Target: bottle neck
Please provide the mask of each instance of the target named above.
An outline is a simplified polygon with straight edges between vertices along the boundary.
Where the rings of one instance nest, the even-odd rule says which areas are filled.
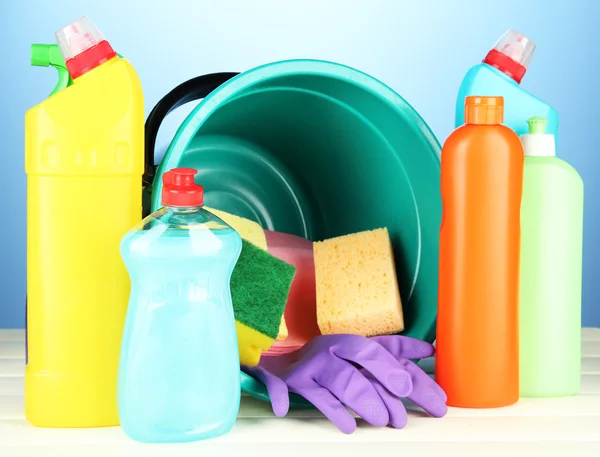
[[[180,214],[190,214],[199,212],[203,207],[202,205],[198,206],[183,207],[179,207],[167,205],[164,206],[166,206],[172,211],[175,213]]]
[[[111,65],[115,63],[119,60],[116,56],[104,62],[100,65],[91,70],[84,73],[77,77],[72,79],[74,85],[86,80],[90,75],[95,74],[93,70],[101,66],[102,68],[106,68]]]
[[[116,57],[117,55],[108,42],[104,40],[84,51],[65,62],[71,76],[75,80],[102,64]]]
[[[526,72],[526,68],[506,55],[494,49],[492,49],[483,60],[484,63],[493,67],[511,78],[519,85]]]
[[[556,157],[555,146],[555,139],[553,134],[522,134],[520,138],[523,145],[524,151],[526,157]]]
[[[464,112],[464,123],[470,125],[498,125],[502,123],[503,117],[503,106],[499,105],[472,105],[467,103]]]

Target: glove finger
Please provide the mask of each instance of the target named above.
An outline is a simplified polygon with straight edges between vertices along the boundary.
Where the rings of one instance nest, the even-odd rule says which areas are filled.
[[[413,382],[413,392],[415,388],[415,381],[418,380],[422,392],[424,385],[432,388],[441,399],[444,404],[447,402],[447,396],[443,389],[419,366],[407,359],[414,358],[424,358],[429,357],[435,353],[435,348],[431,344],[414,338],[404,337],[398,343],[397,336],[382,336],[369,338],[376,341],[394,356],[404,368],[410,367],[409,373]],[[410,350],[404,351],[401,341],[406,341],[409,340],[414,344]],[[410,355],[399,355],[403,352]]]
[[[413,385],[415,384],[415,380],[421,385],[425,385],[429,387],[442,399],[443,403],[446,403],[448,398],[446,393],[425,370],[418,365],[413,362],[406,359],[401,362],[413,380]]]
[[[434,417],[443,417],[447,412],[447,395],[433,379],[419,367],[409,360],[405,359],[402,363],[404,364],[406,371],[410,374],[413,385],[412,391],[407,398],[422,408]]]
[[[260,366],[252,367],[241,365],[241,370],[264,384],[268,392],[274,414],[279,417],[284,417],[288,413],[290,404],[288,387],[283,380],[271,374]]]
[[[393,395],[376,379],[369,373],[365,371],[364,374],[372,383],[375,389],[382,400],[388,412],[389,418],[389,425],[397,429],[401,429],[405,427],[408,420],[407,411],[401,399]]]
[[[322,370],[314,375],[314,380],[321,386],[325,388],[367,422],[372,425],[378,427],[385,427],[389,422],[389,416],[384,403],[370,381],[356,368],[348,363],[337,360],[330,363],[325,370]]]
[[[337,346],[333,349],[334,354],[340,358],[354,363],[367,370],[392,393],[400,397],[407,397],[412,390],[412,382],[410,376],[394,356],[378,343],[370,338],[361,338],[354,341],[355,344],[341,345]]]
[[[357,424],[355,419],[341,402],[336,398],[326,389],[315,384],[314,386],[297,389],[291,385],[289,390],[303,397],[311,403],[318,409],[336,426],[345,434],[351,434],[356,430]]]
[[[435,349],[432,344],[415,338],[397,335],[388,335],[384,336],[375,336],[368,339],[375,341],[386,349],[391,354],[396,358],[418,359],[430,357],[435,353]]]

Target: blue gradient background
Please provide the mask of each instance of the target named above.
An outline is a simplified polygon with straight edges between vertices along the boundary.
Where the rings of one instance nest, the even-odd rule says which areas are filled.
[[[90,17],[120,54],[132,61],[140,76],[146,96],[146,115],[162,95],[186,79],[213,71],[242,71],[267,62],[292,58],[315,58],[335,61],[367,72],[397,90],[424,118],[442,143],[453,128],[454,106],[460,81],[469,67],[479,62],[504,31],[511,27],[531,37],[539,45],[522,86],[554,106],[561,116],[558,154],[579,170],[585,183],[585,205],[583,325],[600,327],[600,278],[598,274],[600,251],[599,190],[598,179],[600,84],[598,58],[600,0],[551,1],[545,0],[513,1],[450,0],[276,1],[110,0],[0,1],[0,32],[2,76],[0,106],[2,141],[0,192],[4,201],[4,214],[0,229],[0,327],[23,328],[26,287],[26,182],[23,147],[24,111],[46,98],[56,83],[55,70],[29,66],[30,43],[54,43],[54,31],[83,15]],[[192,107],[184,107],[169,117],[158,137],[163,152],[178,125]]]

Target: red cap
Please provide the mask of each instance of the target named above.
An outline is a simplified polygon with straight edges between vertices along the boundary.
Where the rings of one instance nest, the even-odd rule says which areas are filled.
[[[68,70],[73,80],[103,63],[116,56],[116,53],[108,42],[105,40],[100,42],[96,45],[86,50],[65,62]]]
[[[162,204],[167,206],[176,207],[195,207],[203,205],[204,190],[202,186],[195,184],[194,177],[198,172],[192,168],[175,168],[167,172],[163,173]]]
[[[482,62],[496,68],[510,77],[520,84],[521,81],[526,72],[535,50],[535,43],[529,38],[514,30],[508,30],[498,41]]]
[[[526,68],[504,54],[494,49],[491,49],[483,61],[485,63],[498,69],[513,79],[519,84],[526,72]]]

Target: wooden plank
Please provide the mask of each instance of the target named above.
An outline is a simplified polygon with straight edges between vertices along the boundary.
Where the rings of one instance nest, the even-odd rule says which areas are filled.
[[[582,331],[582,340],[585,341],[600,341],[600,328],[583,328]]]
[[[582,394],[596,394],[594,395],[600,394],[600,374],[583,374],[581,377],[581,390],[580,390]]]
[[[0,376],[24,376],[25,366],[25,361],[22,359],[0,359]]]
[[[600,374],[600,356],[593,357],[589,356],[587,357],[582,357],[582,374]],[[430,357],[432,358],[422,359],[418,364],[425,372],[430,374],[434,373],[434,365],[435,357]]]
[[[0,342],[0,359],[7,359],[5,358],[13,359],[15,358],[25,360],[25,347],[24,343],[18,342]]]
[[[446,417],[539,417],[592,416],[600,416],[600,395],[580,395],[570,397],[558,398],[536,399],[522,398],[517,404],[501,408],[485,409],[449,408]],[[242,399],[239,418],[263,418],[274,417],[270,404],[252,398]],[[324,417],[317,409],[293,409],[288,412],[288,417],[303,418],[313,418]],[[409,421],[414,417],[422,417],[427,415],[420,408],[407,400],[403,402],[409,414]]]
[[[0,341],[13,342],[25,342],[25,329],[0,329]],[[587,327],[582,329],[582,340],[585,341],[593,340],[596,341],[600,341],[600,328],[591,328]]]
[[[25,419],[24,410],[24,397],[21,395],[0,395],[0,420],[21,420]]]
[[[554,398],[522,398],[514,405],[500,408],[486,409],[477,409],[459,408],[449,407],[447,417],[545,417],[588,416],[596,416],[600,417],[600,395],[579,395],[570,397]]]
[[[24,329],[0,329],[0,342],[10,342],[23,343],[24,345],[25,339],[25,333]]]
[[[108,444],[104,443],[93,446],[62,443],[50,446],[29,446],[17,448],[0,449],[1,455],[11,457],[130,457],[138,456],[149,457],[175,456],[180,457],[221,456],[267,457],[337,457],[391,456],[428,457],[434,456],[453,457],[506,457],[511,455],[517,457],[533,456],[554,457],[562,457],[570,455],[578,457],[597,457],[600,453],[600,442],[547,441],[529,442],[404,442],[400,444],[374,442],[354,443],[343,442],[333,443],[322,442],[312,443],[307,440],[296,440],[284,445],[277,443],[258,443],[248,444],[232,443],[225,440],[209,440],[201,442],[170,445],[160,445],[144,444],[131,441],[119,444]]]
[[[21,339],[15,336],[15,332],[11,330],[0,330],[0,358],[25,358],[25,348],[24,337]],[[586,338],[582,342],[582,357],[600,357],[600,335],[597,339],[595,335],[600,334],[600,329],[583,329],[586,330],[593,330],[593,332],[585,332]],[[432,369],[432,361],[426,358],[423,362],[426,370],[431,371]]]
[[[581,357],[600,357],[600,341],[583,341],[582,344]]]
[[[488,409],[477,409],[449,408],[447,417],[544,417],[587,416],[600,416],[600,395],[559,398],[543,399],[521,399],[517,404],[502,408]],[[243,419],[264,419],[275,418],[270,404],[250,397],[243,397],[238,418]],[[20,395],[6,396],[0,396],[0,419],[24,419],[23,403],[25,399]],[[290,409],[287,418],[306,418],[311,419],[324,418],[320,410],[314,409]],[[426,416],[421,409],[409,401],[404,401],[411,422],[413,418]]]
[[[582,360],[582,374],[600,374],[600,357],[583,357]]]
[[[258,400],[251,397],[244,396],[241,400],[240,410],[238,418],[271,418],[275,417],[270,404],[261,400]],[[24,398],[21,391],[18,395],[0,395],[0,420],[16,419],[20,420],[25,419],[24,410]],[[325,417],[316,409],[313,408],[309,409],[291,409],[288,415],[291,417],[298,417],[321,418]]]
[[[25,342],[25,329],[0,329],[0,342]],[[582,328],[582,341],[600,341],[600,328]]]
[[[448,417],[444,418],[412,417],[405,429],[375,428],[361,422],[356,432],[349,435],[343,434],[332,424],[321,418],[302,418],[240,419],[230,433],[218,440],[234,443],[279,443],[284,447],[291,443],[320,442],[348,443],[433,442],[449,442],[580,441],[599,442],[600,417],[596,416],[579,417]],[[59,429],[35,428],[24,420],[2,420],[0,424],[0,442],[7,446],[49,446],[61,444],[101,445],[106,444],[122,444],[130,441],[120,427],[85,429]]]
[[[0,375],[0,395],[15,396],[23,396],[24,376],[4,376]],[[600,397],[600,374],[583,374],[581,381],[581,392],[582,396],[586,396]],[[523,405],[536,404],[538,399],[521,399],[518,408],[527,408]],[[261,404],[266,403],[248,396],[244,396],[243,399],[247,399],[250,404],[257,404]],[[563,406],[569,405],[569,400],[557,399],[547,399],[550,405],[554,401],[558,404],[563,401]],[[304,417],[308,414],[309,417],[316,417],[309,412],[301,410],[294,410],[299,412],[297,417]],[[585,407],[582,400],[572,400],[574,405],[568,407],[572,410],[575,404],[580,404],[583,407]],[[590,404],[597,405],[596,399],[588,399]],[[505,408],[498,408],[499,412]],[[498,413],[498,415],[504,415],[504,413]],[[542,407],[539,403],[537,406]]]
[[[5,376],[0,378],[0,396],[4,395],[11,396],[23,396],[24,388],[24,377],[20,376]]]

